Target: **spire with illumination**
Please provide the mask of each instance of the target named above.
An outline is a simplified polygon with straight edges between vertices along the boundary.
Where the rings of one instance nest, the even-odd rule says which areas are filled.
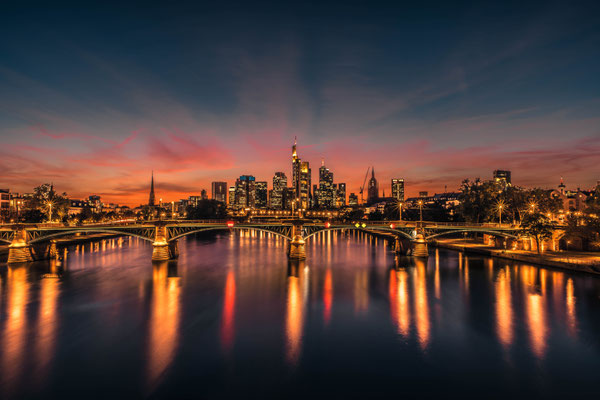
[[[152,172],[151,181],[151,185],[149,199],[149,206],[153,207],[155,204],[155,196],[154,187],[153,170]]]

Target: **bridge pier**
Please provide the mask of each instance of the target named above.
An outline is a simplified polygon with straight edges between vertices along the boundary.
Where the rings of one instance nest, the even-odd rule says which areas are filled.
[[[31,246],[27,241],[27,233],[24,229],[20,229],[14,232],[13,239],[9,246],[9,253],[7,263],[11,264],[16,263],[29,262],[33,261]]]
[[[303,227],[301,223],[293,223],[292,230],[292,239],[290,242],[289,252],[288,255],[289,259],[298,260],[302,260],[306,259],[305,245],[305,241],[302,235],[302,229]]]
[[[156,226],[155,231],[155,235],[154,240],[152,244],[153,245],[152,260],[155,261],[166,261],[171,259],[169,248],[169,244],[167,240],[167,231],[166,226],[162,225],[160,226]]]
[[[417,257],[421,257],[425,258],[429,256],[428,251],[428,246],[427,242],[423,236],[422,234],[417,234],[416,239],[411,242],[412,244],[412,256]]]

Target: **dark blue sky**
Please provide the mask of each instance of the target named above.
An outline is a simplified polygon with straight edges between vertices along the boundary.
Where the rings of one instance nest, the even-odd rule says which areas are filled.
[[[424,188],[439,192],[446,183],[452,189],[465,176],[489,176],[495,168],[511,168],[516,181],[523,185],[552,186],[562,174],[572,185],[591,186],[600,175],[600,78],[600,7],[593,2],[426,2],[422,4],[394,2],[322,2],[313,3],[163,3],[32,3],[3,6],[0,27],[0,134],[2,144],[0,170],[4,186],[27,188],[45,177],[56,180],[71,191],[90,191],[89,174],[106,179],[102,192],[115,198],[143,190],[139,180],[153,167],[162,178],[164,191],[177,195],[197,191],[213,179],[231,180],[245,172],[269,181],[275,169],[289,172],[289,145],[294,136],[299,136],[301,156],[317,164],[323,156],[340,181],[348,181],[351,191],[356,191],[367,165],[375,164],[381,181],[404,176],[415,191]]]

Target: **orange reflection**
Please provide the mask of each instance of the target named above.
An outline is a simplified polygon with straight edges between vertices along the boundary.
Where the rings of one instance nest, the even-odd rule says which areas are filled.
[[[356,271],[355,275],[354,286],[354,297],[355,313],[362,313],[368,310],[369,299],[368,288],[368,271],[365,269],[361,269]]]
[[[512,344],[513,338],[513,314],[511,288],[510,271],[507,266],[499,271],[495,287],[496,295],[496,316],[497,334],[502,344],[506,347]]]
[[[528,319],[528,325],[530,333],[530,338],[533,352],[538,358],[542,358],[544,355],[546,347],[546,341],[547,331],[544,304],[544,299],[540,294],[534,293],[529,293],[527,297]]]
[[[55,345],[57,326],[57,317],[56,312],[58,300],[59,288],[59,284],[58,275],[56,275],[56,262],[54,259],[51,263],[51,270],[49,274],[46,274],[40,283],[40,307],[37,331],[37,348],[38,356],[37,367],[42,369],[50,362]],[[39,377],[39,372],[35,375]]]
[[[435,295],[436,299],[440,299],[441,297],[440,279],[439,262],[439,249],[436,248],[435,255],[435,272],[434,281]]]
[[[423,349],[427,347],[429,341],[430,329],[429,311],[426,284],[426,263],[421,259],[415,260],[416,268],[416,276],[415,283],[416,287],[415,292],[415,309],[417,333],[420,344]]]
[[[226,278],[223,311],[221,327],[221,340],[223,347],[226,352],[230,352],[233,344],[234,334],[234,319],[235,311],[236,287],[234,275],[234,271],[229,271]]]
[[[148,384],[153,387],[158,383],[161,376],[173,359],[177,345],[180,313],[180,289],[178,277],[169,277],[168,270],[168,262],[154,263],[153,269],[152,296],[149,323],[148,373]]]
[[[575,307],[576,299],[574,293],[574,286],[572,278],[568,278],[566,288],[566,297],[567,321],[569,332],[573,337],[576,333],[576,316]]]
[[[324,284],[323,292],[324,314],[324,322],[327,327],[331,318],[331,313],[333,293],[332,284],[332,274],[331,269],[328,269],[326,273]]]
[[[410,325],[409,294],[408,291],[408,273],[404,270],[395,271],[393,268],[390,272],[389,292],[390,302],[390,310],[392,322],[396,327],[398,332],[405,337],[408,337]]]
[[[300,278],[293,276],[289,276],[287,284],[287,297],[286,326],[287,348],[286,354],[288,361],[291,365],[296,365],[298,361],[300,353],[303,325],[303,300],[300,288]]]
[[[3,352],[2,353],[2,371],[7,375],[3,376],[5,382],[16,382],[18,377],[22,374],[23,370],[26,345],[27,323],[26,316],[26,308],[28,303],[29,293],[29,284],[27,281],[27,274],[26,267],[7,267],[6,294],[6,318],[2,343]],[[5,388],[10,391],[10,388]]]

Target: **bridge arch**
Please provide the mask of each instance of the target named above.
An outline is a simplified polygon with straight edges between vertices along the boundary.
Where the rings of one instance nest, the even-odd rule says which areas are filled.
[[[46,241],[53,238],[62,236],[71,235],[78,233],[108,233],[123,236],[127,236],[136,237],[142,239],[146,241],[153,242],[153,238],[151,238],[132,232],[121,230],[117,230],[94,228],[88,229],[81,229],[67,230],[53,233],[48,235],[42,236],[37,237],[28,241],[31,244]]]
[[[518,236],[506,232],[500,231],[487,230],[473,229],[459,229],[457,230],[450,230],[439,233],[434,234],[426,237],[427,240],[443,236],[450,235],[458,233],[481,233],[493,236],[508,238],[513,239],[518,239]]]
[[[367,229],[360,227],[358,228],[352,225],[344,226],[326,228],[313,232],[303,238],[306,240],[322,232],[331,231],[348,230],[361,231],[365,233],[374,235],[378,231],[382,232],[391,233],[397,236],[403,237],[410,240],[414,239],[411,235],[403,231],[389,228],[378,228]]]
[[[233,227],[223,226],[205,227],[184,232],[172,237],[168,238],[168,242],[174,241],[185,236],[201,232],[220,230],[229,230],[233,229],[240,230],[251,230],[263,232],[273,234],[277,236],[281,237],[287,240],[291,240],[291,237],[277,231],[263,228],[248,226],[242,226],[234,225]]]

